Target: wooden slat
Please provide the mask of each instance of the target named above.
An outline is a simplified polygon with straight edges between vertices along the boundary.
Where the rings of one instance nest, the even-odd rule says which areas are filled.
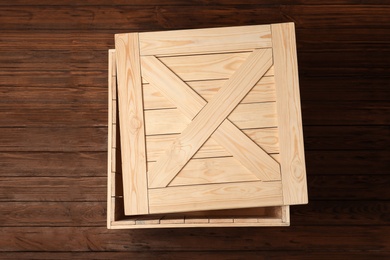
[[[277,127],[276,102],[268,102],[266,103],[261,103],[241,104],[236,107],[228,118],[236,126],[241,129]],[[177,109],[163,109],[161,110],[149,110],[145,111],[145,125],[146,135],[156,135],[180,133],[192,122],[187,118]],[[218,142],[222,145],[224,143]]]
[[[58,226],[70,227],[85,226],[103,226],[107,220],[106,208],[107,206],[105,201],[97,202],[78,202],[74,201],[68,202],[59,202],[55,201],[42,203],[43,202],[3,202],[0,203],[0,220],[2,224],[2,227],[11,226],[51,226],[49,227]]]
[[[140,41],[140,55],[170,55],[203,53],[217,53],[233,51],[251,50],[257,48],[267,48],[272,47],[271,38],[271,31],[269,25],[256,25],[252,26],[231,27],[183,30],[140,33],[139,37]]]
[[[42,260],[65,259],[72,259],[87,260],[94,259],[98,260],[115,259],[190,259],[194,257],[201,259],[255,259],[259,260],[278,259],[284,259],[287,252],[283,250],[273,251],[266,250],[262,251],[258,250],[249,251],[245,250],[230,251],[211,251],[207,250],[203,251],[175,251],[171,250],[167,251],[155,251],[151,250],[145,251],[128,251],[97,252],[38,252],[0,252],[0,258],[8,260],[18,259],[19,260]],[[385,260],[390,258],[390,252],[386,251],[357,251],[347,252],[343,250],[328,252],[324,253],[322,248],[317,251],[311,250],[309,254],[307,251],[288,251],[288,259],[295,260],[330,259],[337,260],[352,259],[357,260],[378,259]]]
[[[275,79],[277,98],[277,108],[278,116],[281,164],[281,169],[283,185],[283,200],[285,205],[298,204],[303,204],[308,202],[304,153],[301,112],[299,92],[298,73],[295,39],[294,23],[287,23],[285,24],[279,24],[271,25],[273,41],[274,46],[273,50],[275,73]]]
[[[247,129],[243,131],[250,139],[263,149],[266,153],[279,153],[279,147],[278,132],[277,128],[270,128],[258,129]],[[147,155],[147,161],[156,161],[158,157],[162,155],[166,147],[170,146],[178,135],[179,134],[171,134],[167,135],[160,135],[148,136],[146,137]],[[228,156],[230,155],[226,150],[214,140],[215,132],[195,154],[193,157],[194,158],[219,157]]]
[[[216,54],[202,55],[186,56],[164,57],[158,59],[165,64],[169,68],[184,81],[205,80],[227,79],[231,77],[235,72],[245,61],[252,52],[243,52],[239,53],[232,53]],[[274,71],[273,67],[271,67],[265,74],[265,76],[270,76],[274,75]]]
[[[109,50],[108,55],[108,61],[109,59],[108,68],[108,130],[107,153],[107,224],[106,222],[107,228],[110,228],[112,219],[111,220],[112,212],[111,196],[112,194],[112,164],[111,162],[116,160],[111,156],[113,155],[112,151],[113,143],[113,127],[114,129],[113,120],[113,115],[112,111],[113,107],[113,79],[116,80],[116,78],[112,77],[116,74],[112,74],[116,71],[116,66],[114,66],[115,62],[115,53],[113,50]]]
[[[151,161],[155,161],[164,153],[166,148],[170,146],[178,136],[178,134],[171,134],[167,135],[163,135],[147,136],[146,138],[147,154],[147,158],[148,162]],[[197,152],[193,157],[194,158],[218,157],[225,156],[230,156],[230,154],[220,145],[214,140],[212,135]]]
[[[170,252],[178,250],[178,245],[195,254],[205,249],[215,251],[225,250],[228,244],[230,251],[236,250],[240,252],[244,250],[255,250],[259,254],[259,250],[279,253],[281,248],[293,252],[298,248],[307,254],[311,250],[315,249],[327,252],[323,260],[328,257],[329,252],[346,252],[359,249],[359,253],[374,252],[390,252],[390,239],[387,235],[390,231],[390,226],[375,226],[368,228],[364,226],[347,227],[343,226],[322,226],[313,228],[303,226],[290,228],[271,228],[255,229],[251,228],[231,229],[227,228],[208,230],[200,229],[151,230],[114,232],[102,227],[76,227],[72,228],[66,227],[5,227],[1,229],[2,240],[2,251],[30,251],[46,250],[63,252],[67,250],[78,251],[90,251],[91,247],[97,251],[116,251],[123,250],[141,252],[145,250],[145,243],[138,242],[148,240],[146,245],[156,251],[166,250]],[[150,239],[156,236],[163,236],[168,233],[170,234],[162,239]],[[291,231],[295,236],[293,242],[290,236],[285,235]],[[285,258],[287,252],[282,252],[280,259]],[[75,234],[84,234],[76,237]],[[240,240],[233,243],[232,240]]]
[[[267,127],[274,127],[278,126],[278,123],[276,109],[276,102],[264,102],[266,103],[261,103],[241,104],[236,107],[228,118],[237,126],[241,129],[245,129]]]
[[[197,116],[176,140],[170,151],[165,155],[159,159],[153,168],[148,171],[149,182],[149,187],[162,187],[167,186],[170,182],[187,162],[196,152],[224,120],[225,118],[234,108],[254,85],[264,74],[272,64],[271,52],[266,49],[264,50],[255,51],[248,59],[229,80],[225,86],[221,90],[201,111]],[[164,176],[157,174],[164,171]]]
[[[144,112],[145,124],[145,131],[146,135],[157,135],[164,134],[181,133],[190,123],[192,121],[185,116],[177,109],[165,109],[163,110],[148,110]]]
[[[270,76],[271,77],[263,77],[253,88],[248,94],[241,102],[241,104],[260,102],[265,102],[276,101],[276,95],[275,91],[274,78]],[[144,108],[147,109],[175,108],[176,108],[176,105],[167,99],[157,88],[150,84],[143,84],[144,102]],[[203,81],[187,81],[186,84],[192,88],[196,92],[204,99],[209,102],[212,98],[220,89],[227,80],[205,80]]]
[[[185,211],[208,210],[230,208],[244,208],[260,206],[273,206],[282,204],[282,196],[281,192],[282,186],[280,181],[267,182],[256,181],[252,182],[233,183],[219,184],[208,184],[196,186],[184,186],[149,189],[150,211],[152,213],[176,212]]]
[[[189,161],[169,185],[170,186],[191,185],[213,183],[220,183],[242,181],[254,181],[258,180],[258,178],[233,157],[223,157],[221,158],[193,159]]]
[[[145,136],[142,97],[142,88],[140,67],[138,34],[119,34],[115,35],[115,42],[117,65],[118,94],[121,138],[122,164],[122,168],[125,204],[125,214],[129,215],[140,214],[148,214],[146,165]]]

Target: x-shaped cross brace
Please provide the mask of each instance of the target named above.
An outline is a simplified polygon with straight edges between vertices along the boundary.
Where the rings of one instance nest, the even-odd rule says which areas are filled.
[[[262,181],[281,180],[280,167],[278,163],[227,119],[229,115],[272,65],[272,51],[268,49],[256,49],[208,103],[168,68],[153,56],[141,56],[142,76],[153,86],[161,91],[186,116],[193,120],[186,129],[182,132],[148,172],[149,188],[166,187],[212,134],[214,139],[236,158]]]

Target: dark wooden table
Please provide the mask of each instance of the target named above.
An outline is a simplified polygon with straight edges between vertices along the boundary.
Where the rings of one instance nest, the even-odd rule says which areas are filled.
[[[185,1],[175,0],[160,1],[154,0],[67,0],[14,0],[0,1],[0,259],[115,259],[323,259],[390,259],[390,2],[385,0],[325,0],[320,2],[313,0],[248,0]],[[279,228],[226,228],[139,230],[107,230],[105,226],[106,214],[107,98],[107,50],[114,47],[114,33],[126,32],[276,23],[291,21],[296,23],[302,106],[310,204],[291,208],[291,227]]]

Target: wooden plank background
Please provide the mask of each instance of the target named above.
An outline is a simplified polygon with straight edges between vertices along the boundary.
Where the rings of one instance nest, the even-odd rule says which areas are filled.
[[[84,1],[14,0],[0,2],[0,259],[124,259],[384,259],[390,258],[390,60],[390,6],[388,0],[260,0],[215,0],[168,0],[163,2],[155,0],[88,0]],[[114,34],[128,32],[247,25],[292,21],[296,23],[297,41],[309,198],[309,205],[291,207],[291,227],[275,228],[225,228],[142,230],[107,230],[105,226],[106,209],[107,97],[107,50],[114,47]]]

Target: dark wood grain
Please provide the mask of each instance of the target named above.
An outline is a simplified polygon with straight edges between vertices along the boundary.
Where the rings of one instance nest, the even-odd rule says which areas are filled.
[[[0,230],[0,236],[8,238],[2,242],[2,251],[41,251],[45,250],[54,251],[147,251],[145,250],[181,251],[185,248],[190,251],[201,251],[206,247],[209,251],[226,250],[226,245],[229,245],[229,250],[266,250],[271,251],[290,250],[301,251],[305,250],[340,251],[350,251],[359,247],[359,251],[390,251],[390,237],[382,235],[390,232],[390,228],[386,226],[377,227],[373,226],[369,228],[360,226],[350,227],[325,226],[321,227],[293,227],[282,228],[222,228],[196,229],[192,228],[182,229],[108,230],[104,227],[11,227],[5,227]]]
[[[49,202],[45,203],[37,202],[4,202],[0,203],[0,220],[3,226],[82,226],[104,226],[106,223],[106,202],[76,202]]]
[[[370,259],[387,260],[390,256],[390,252],[386,251],[360,251],[350,252],[342,251],[334,252],[312,251],[308,252],[300,251],[293,251],[281,252],[254,250],[249,250],[209,251],[188,251],[184,252],[174,251],[151,251],[143,251],[101,252],[6,252],[0,253],[0,258],[5,260],[24,259],[33,260],[56,259],[62,259],[66,260],[71,259],[130,259],[144,260],[155,259],[168,260],[173,259],[182,260],[186,260],[194,257],[198,260],[219,259],[229,260],[246,259],[269,260],[283,260],[287,259],[298,260],[310,260],[314,259],[323,260],[329,260],[330,258],[336,260],[343,260],[347,259],[364,260]]]
[[[30,177],[34,176],[51,177],[77,176],[81,177],[90,176],[106,176],[107,162],[107,152],[41,152],[0,152],[0,164],[2,175],[2,177],[8,176],[21,177]],[[23,186],[23,181],[19,184]]]
[[[334,178],[334,175],[345,174],[349,174],[351,175],[358,174],[370,176],[376,174],[380,174],[389,175],[390,163],[389,159],[390,157],[390,152],[386,150],[373,151],[369,150],[353,151],[349,150],[343,151],[327,151],[308,151],[305,153],[307,170],[308,174],[318,175],[319,174],[328,175],[328,178]]]
[[[107,198],[107,177],[21,177],[0,177],[0,189],[3,191],[0,195],[0,201],[39,201],[43,202],[54,201],[105,201]]]
[[[390,116],[390,3],[386,0],[259,0],[240,1],[236,0],[169,0],[165,1],[149,0],[89,0],[81,1],[16,0],[0,2],[0,228],[0,259],[343,259],[390,259],[389,221],[390,181]],[[309,205],[291,207],[291,227],[279,228],[225,228],[142,230],[107,230],[105,226],[107,178],[107,51],[114,46],[114,33],[275,23],[295,21],[309,198]]]
[[[76,227],[78,226],[89,227],[93,226],[98,227],[104,226],[106,222],[106,202],[54,202],[4,202],[0,203],[0,220],[3,226],[24,227],[44,227],[48,226],[59,227]],[[291,207],[291,220],[294,226],[353,226],[357,225],[364,226],[381,226],[390,224],[390,201],[326,201],[320,201],[312,201],[307,205]]]
[[[24,151],[28,152],[35,151],[42,151],[49,152],[47,151],[62,152],[73,152],[77,151],[82,152],[86,152],[96,151],[103,152],[107,151],[107,138],[108,132],[106,127],[98,128],[76,128],[68,127],[66,128],[52,128],[48,129],[44,128],[7,128],[1,129],[0,144],[0,151]]]

